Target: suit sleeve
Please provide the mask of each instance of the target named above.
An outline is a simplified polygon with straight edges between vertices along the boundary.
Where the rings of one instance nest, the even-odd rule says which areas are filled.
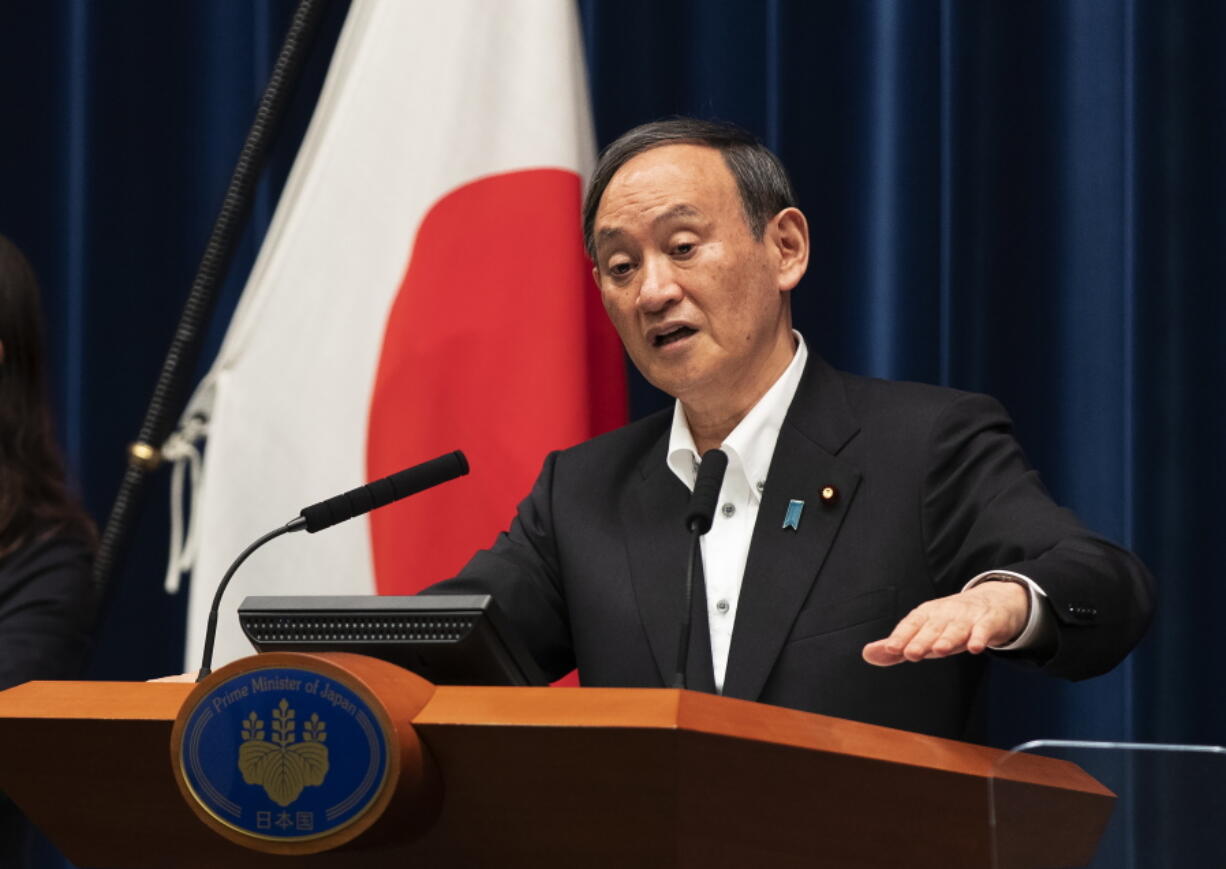
[[[74,541],[53,538],[27,545],[9,557],[0,571],[0,688],[7,688],[34,679],[65,679],[79,676],[89,649],[94,609],[88,549]]]
[[[493,596],[499,608],[507,617],[548,679],[553,681],[575,668],[574,656],[553,528],[552,492],[557,453],[550,453],[528,497],[522,501],[508,530],[500,534],[491,548],[477,552],[456,577],[431,586],[421,593],[428,594],[488,594]]]
[[[973,576],[988,570],[1006,570],[1025,575],[1039,585],[1047,595],[1057,629],[1053,647],[1044,650],[1043,670],[1052,674],[1077,680],[1103,674],[1119,663],[1138,642],[1149,623],[1153,605],[1153,580],[1143,564],[1132,554],[1087,529],[1072,512],[1054,504],[1013,436],[1011,420],[998,402],[985,396],[964,394],[945,408],[933,426],[922,504],[925,544],[930,574],[938,594],[954,593]],[[1027,657],[1026,653],[999,653],[1003,657]]]

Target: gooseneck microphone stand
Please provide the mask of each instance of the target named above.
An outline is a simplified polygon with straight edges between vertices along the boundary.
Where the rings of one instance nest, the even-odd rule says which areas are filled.
[[[701,556],[700,544],[702,536],[710,530],[728,460],[723,450],[713,449],[706,452],[702,457],[689,507],[685,519],[685,524],[691,535],[691,544],[687,566],[683,600],[683,609],[678,648],[677,665],[672,684],[674,688],[686,688],[686,675],[693,614],[694,569]]]
[[[146,476],[162,462],[159,449],[180,415],[189,378],[193,375],[208,320],[215,304],[216,291],[223,280],[246,223],[254,191],[270,147],[279,132],[286,106],[297,84],[327,0],[300,0],[242,147],[153,392],[136,440],[129,448],[125,472],[101,537],[92,575],[99,618],[110,597],[110,579],[136,514]]]

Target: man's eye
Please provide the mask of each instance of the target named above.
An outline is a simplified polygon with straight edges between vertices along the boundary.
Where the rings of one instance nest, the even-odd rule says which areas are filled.
[[[691,242],[684,242],[674,246],[673,251],[674,255],[685,256],[693,252],[695,248],[695,244]]]
[[[620,262],[609,265],[608,271],[612,276],[619,277],[627,275],[631,270],[631,263],[627,262]]]

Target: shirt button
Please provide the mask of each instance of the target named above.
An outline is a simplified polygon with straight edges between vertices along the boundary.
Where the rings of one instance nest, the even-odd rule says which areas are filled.
[[[722,512],[725,517],[731,517],[735,514],[736,510],[735,506],[731,503],[725,503],[721,509]]]
[[[764,489],[765,485],[765,480],[759,480],[756,484],[757,491],[761,493]]]
[[[729,602],[725,599],[720,599],[715,605],[718,612],[724,614],[728,612],[729,608]]]

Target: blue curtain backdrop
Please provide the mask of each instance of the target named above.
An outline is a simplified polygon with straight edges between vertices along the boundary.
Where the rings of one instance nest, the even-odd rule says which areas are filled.
[[[598,139],[603,145],[634,123],[677,112],[736,121],[759,134],[791,167],[816,243],[810,272],[795,294],[796,321],[813,347],[841,367],[874,375],[936,382],[993,393],[1013,412],[1022,441],[1053,493],[1096,529],[1140,552],[1159,580],[1161,609],[1143,647],[1111,675],[1071,686],[998,667],[986,703],[991,740],[1004,746],[1035,736],[1226,743],[1225,652],[1217,641],[1226,599],[1214,538],[1226,476],[1222,469],[1226,242],[1226,4],[1206,0],[741,0],[581,0]],[[28,1],[0,5],[0,229],[29,251],[45,285],[58,419],[66,455],[92,514],[103,521],[223,188],[294,3]],[[183,602],[163,597],[166,478],[156,476],[93,667],[100,678],[142,678],[178,668]],[[303,94],[272,165],[209,337],[208,354],[215,350],[301,134],[346,4],[333,4]],[[631,394],[635,417],[664,405],[665,399],[637,380]]]
[[[43,286],[54,403],[64,455],[92,516],[103,525],[122,476],[127,444],[134,440],[238,153],[296,4],[289,1],[270,3],[138,0],[100,4],[78,0],[0,0],[0,229],[28,253]],[[159,589],[167,555],[167,474],[153,476],[126,561],[117,575],[115,604],[101,627],[91,675],[124,679],[177,671],[181,666],[186,596],[168,597]],[[306,125],[347,5],[330,6],[300,94],[254,201],[251,224],[221,292],[201,370],[218,347]]]

